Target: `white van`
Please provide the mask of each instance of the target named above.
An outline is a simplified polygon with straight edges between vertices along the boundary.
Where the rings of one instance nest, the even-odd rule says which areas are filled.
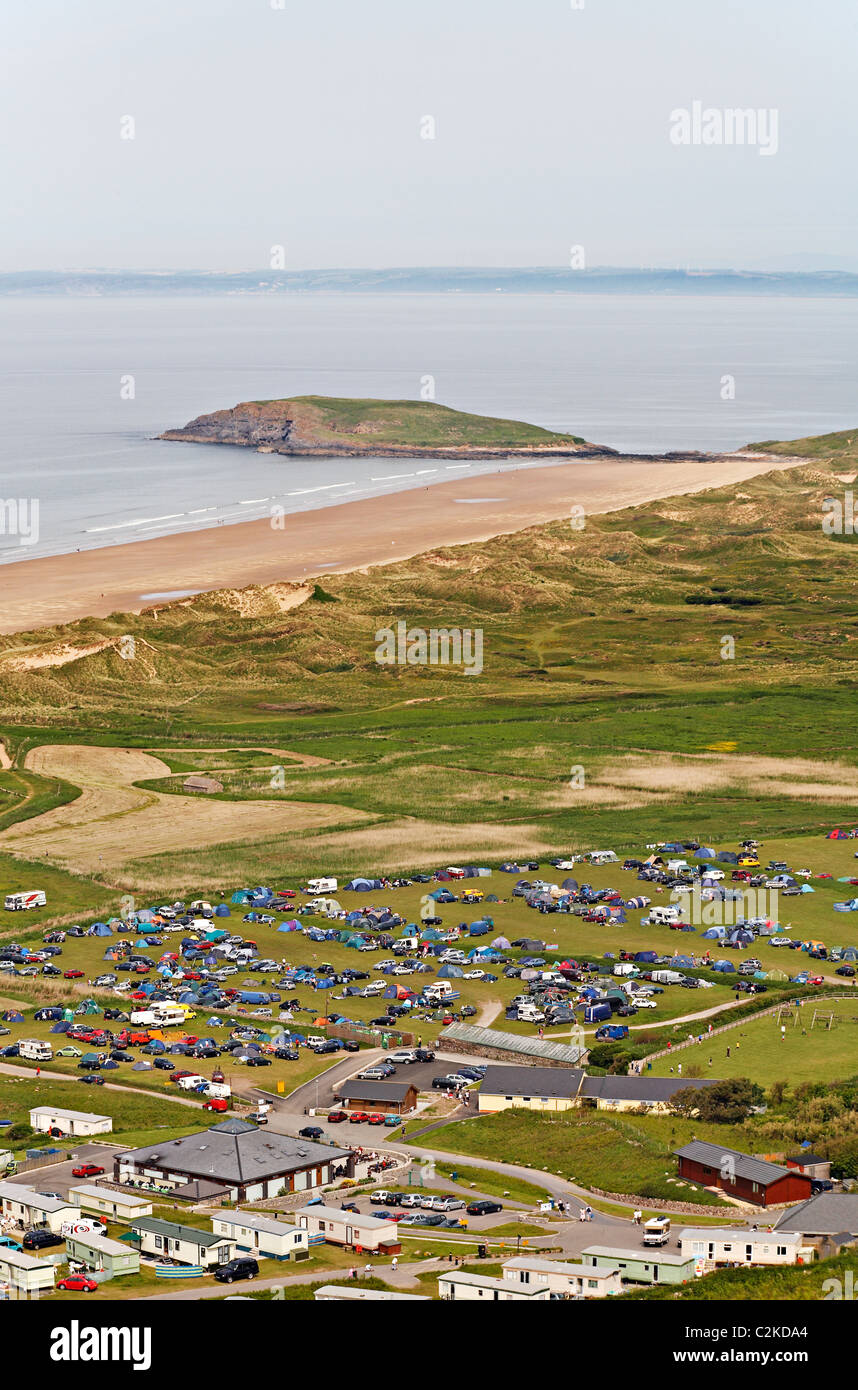
[[[523,1021],[537,1023],[543,1022],[545,1018],[545,1014],[532,1003],[518,1006],[517,1010],[518,1020]]]
[[[322,878],[316,878],[308,880],[306,891],[312,894],[323,894],[336,892],[338,888],[338,880],[333,877],[326,877]]]
[[[680,920],[681,910],[679,906],[675,904],[669,905],[654,905],[650,907],[648,914],[648,923],[656,925],[668,925]]]
[[[209,902],[202,900],[195,900],[190,903],[190,911],[199,913],[205,917],[209,918],[213,916],[213,908]]]
[[[44,1040],[36,1039],[21,1039],[18,1046],[19,1055],[24,1058],[40,1062],[51,1060],[53,1056],[52,1046]]]
[[[207,1088],[211,1084],[208,1078],[200,1074],[192,1074],[192,1075],[181,1077],[176,1084],[183,1090],[194,1090],[199,1086],[205,1084]]]
[[[428,986],[424,993],[426,1001],[443,1000],[455,993],[451,984],[446,980],[442,980]]]
[[[14,892],[5,896],[4,906],[7,911],[29,910],[34,908],[46,906],[46,895],[44,890],[29,890],[18,892]]]

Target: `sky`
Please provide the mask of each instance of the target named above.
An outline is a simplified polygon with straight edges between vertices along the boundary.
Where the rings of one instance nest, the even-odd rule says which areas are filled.
[[[858,270],[855,130],[858,125],[858,7],[850,0],[498,0],[118,0],[42,0],[6,10],[0,48],[1,178],[4,212],[0,270],[94,268],[215,269],[424,266],[621,265]],[[754,143],[737,144],[724,114],[735,109],[756,113]]]

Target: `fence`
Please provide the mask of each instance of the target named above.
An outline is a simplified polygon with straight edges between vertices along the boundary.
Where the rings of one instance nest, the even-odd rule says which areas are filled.
[[[177,1266],[161,1265],[155,1265],[155,1272],[156,1278],[165,1278],[170,1279],[203,1277],[204,1269],[199,1265],[181,1265]]]

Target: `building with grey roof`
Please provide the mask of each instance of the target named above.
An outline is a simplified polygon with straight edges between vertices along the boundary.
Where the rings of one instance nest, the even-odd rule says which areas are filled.
[[[675,1152],[679,1162],[678,1174],[682,1178],[713,1188],[719,1188],[737,1198],[756,1206],[763,1207],[807,1199],[811,1194],[811,1178],[797,1171],[714,1143],[694,1140]]]
[[[177,1140],[167,1140],[141,1148],[122,1152],[114,1156],[114,1180],[123,1184],[144,1178],[177,1190],[195,1182],[217,1184],[234,1201],[258,1200],[295,1191],[304,1191],[326,1185],[338,1177],[353,1176],[353,1151],[312,1142],[302,1138],[270,1132],[241,1120],[231,1119],[223,1123]]]

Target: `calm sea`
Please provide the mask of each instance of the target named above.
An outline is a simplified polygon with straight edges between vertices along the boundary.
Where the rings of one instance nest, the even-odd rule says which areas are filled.
[[[298,511],[449,479],[459,473],[499,473],[498,463],[449,467],[442,461],[352,459],[310,462],[258,455],[251,451],[155,441],[153,435],[199,414],[248,400],[305,394],[413,398],[434,386],[435,399],[454,408],[527,420],[629,451],[731,450],[753,440],[800,437],[856,425],[855,383],[858,378],[858,300],[517,295],[309,295],[276,297],[4,299],[0,311],[0,501],[36,498],[39,503],[39,543],[23,546],[0,516],[0,563],[268,516],[273,504]]]

